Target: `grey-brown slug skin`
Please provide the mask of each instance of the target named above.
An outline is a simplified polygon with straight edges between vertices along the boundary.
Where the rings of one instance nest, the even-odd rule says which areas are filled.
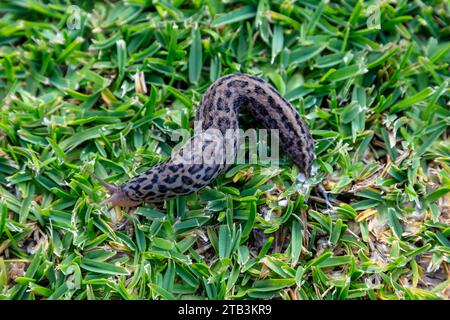
[[[203,130],[212,129],[217,129],[224,133],[229,129],[238,129],[239,111],[243,111],[254,118],[268,129],[278,129],[281,146],[306,175],[310,174],[312,162],[314,157],[314,146],[312,137],[305,123],[297,112],[286,99],[281,96],[271,85],[259,78],[244,74],[231,74],[218,79],[210,86],[203,96],[197,109],[196,121],[201,121]],[[120,186],[108,188],[113,195],[103,202],[124,207],[136,206],[144,202],[154,202],[192,193],[207,185],[230,166],[229,164],[184,163],[174,162],[174,156],[166,162],[161,163],[149,169]],[[238,134],[228,136],[227,142],[232,144],[232,157],[236,153]],[[186,143],[193,147],[196,145],[195,136]],[[183,151],[178,151],[178,157],[183,157]]]

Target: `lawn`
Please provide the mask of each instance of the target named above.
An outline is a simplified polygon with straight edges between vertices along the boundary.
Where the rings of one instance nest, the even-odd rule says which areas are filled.
[[[375,299],[450,299],[450,145],[449,141],[450,5],[445,1],[259,1],[180,0],[72,1],[76,7],[59,0],[8,0],[0,2],[0,257],[0,299]],[[175,129],[190,129],[200,97],[214,80],[229,73],[247,73],[268,80],[298,110],[312,131],[316,149],[315,174],[305,182],[297,179],[299,170],[283,152],[280,167],[258,164],[240,164],[233,167],[200,192],[154,205],[148,204],[131,211],[99,204],[108,196],[104,187],[86,173],[87,169],[116,185],[168,158],[175,143],[169,138]],[[244,117],[246,127],[257,124]]]

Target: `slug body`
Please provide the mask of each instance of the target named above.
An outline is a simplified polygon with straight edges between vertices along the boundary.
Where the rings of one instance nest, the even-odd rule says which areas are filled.
[[[218,79],[210,86],[203,96],[197,109],[196,118],[197,123],[201,122],[202,131],[219,132],[226,136],[226,144],[230,146],[226,153],[226,157],[235,157],[239,138],[237,134],[224,134],[228,132],[232,132],[238,129],[239,112],[243,111],[262,123],[266,129],[279,129],[279,142],[282,147],[306,175],[310,174],[314,151],[313,139],[305,123],[295,109],[270,84],[259,78],[243,74],[231,74]],[[207,185],[231,165],[226,163],[203,163],[184,161],[176,161],[187,157],[183,146],[172,158],[149,169],[120,186],[115,186],[102,182],[112,194],[104,203],[126,207],[136,206],[144,202],[152,202],[159,201],[180,195],[185,195],[196,191]],[[201,151],[217,142],[216,136],[203,134],[203,146]],[[195,150],[198,145],[195,134],[185,145]]]

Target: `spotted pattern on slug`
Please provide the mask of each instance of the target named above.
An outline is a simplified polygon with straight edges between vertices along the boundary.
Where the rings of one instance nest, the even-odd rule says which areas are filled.
[[[297,112],[286,99],[281,96],[271,85],[259,78],[243,74],[231,74],[216,80],[208,89],[203,96],[197,109],[196,121],[202,121],[202,130],[216,129],[223,133],[230,129],[238,129],[239,112],[243,111],[256,119],[269,129],[279,129],[280,143],[297,165],[309,176],[314,155],[313,139],[305,123]],[[114,194],[107,200],[115,205],[134,206],[144,202],[160,201],[180,195],[184,195],[194,192],[207,185],[230,166],[226,164],[212,164],[198,163],[194,164],[176,163],[172,159],[164,163],[161,163],[147,170],[119,187],[116,196]],[[233,147],[227,156],[235,157],[238,137],[236,133],[235,135],[227,138],[227,142]],[[194,136],[186,143],[194,149],[196,145]],[[214,145],[216,139],[212,138],[209,142],[204,145],[204,149]],[[182,158],[186,156],[181,148],[176,157]]]

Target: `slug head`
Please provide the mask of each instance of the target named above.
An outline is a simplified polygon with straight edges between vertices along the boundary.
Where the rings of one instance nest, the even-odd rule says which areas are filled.
[[[108,190],[111,192],[111,196],[100,203],[102,204],[106,204],[110,203],[112,207],[118,206],[123,207],[133,207],[137,206],[143,202],[131,200],[120,187],[117,187],[113,190]]]
[[[133,207],[137,206],[143,202],[139,201],[135,201],[129,198],[122,189],[122,188],[115,185],[107,182],[102,179],[95,174],[87,170],[84,170],[90,175],[98,181],[111,193],[110,197],[101,202],[101,206],[102,205],[110,203],[112,207],[118,206],[123,207]]]

